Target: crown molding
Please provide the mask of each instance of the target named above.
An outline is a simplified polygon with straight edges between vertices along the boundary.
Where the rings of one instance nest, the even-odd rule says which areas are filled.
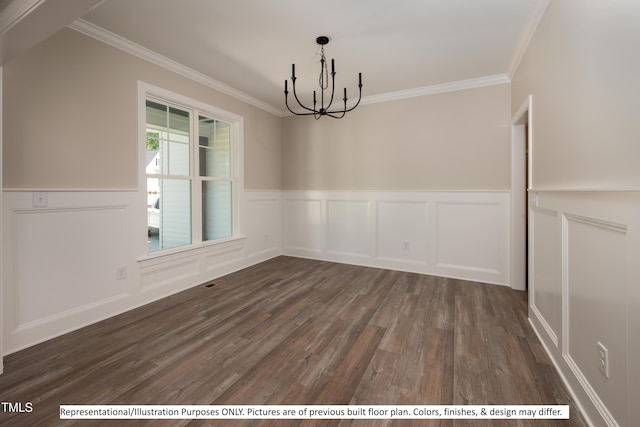
[[[506,74],[510,80],[512,80],[516,72],[532,38],[545,12],[550,0],[539,0],[536,7],[523,28],[518,39],[508,66]]]
[[[83,34],[178,74],[275,115],[281,117],[293,115],[289,111],[275,107],[221,82],[170,59],[142,46],[128,40],[118,35],[82,19],[78,19],[72,23],[68,27]],[[411,89],[362,97],[361,105],[379,103],[469,89],[501,84],[510,83],[510,77],[506,74],[495,75],[434,85]],[[545,7],[549,0],[543,0]]]
[[[29,0],[20,2],[16,1],[11,1],[0,14],[0,35],[4,35],[6,32],[23,19],[30,13],[39,7],[45,0]]]
[[[443,93],[495,85],[509,83],[510,79],[504,74],[496,75],[477,78],[446,83],[399,91],[368,96],[362,98],[361,104],[369,104],[399,100],[415,97],[425,96]]]
[[[194,70],[118,35],[82,19],[78,19],[67,26],[72,29],[121,50],[190,79],[196,82],[204,85],[275,115],[281,117],[283,114],[282,110],[274,107],[243,92],[229,86],[204,74]]]
[[[406,99],[414,97],[418,97],[469,89],[484,87],[494,85],[510,83],[509,77],[505,74],[496,75],[464,80],[451,82],[417,88],[362,97],[360,105],[380,103]],[[288,112],[282,116],[291,116],[294,115]],[[350,107],[356,102],[352,100],[348,107]]]

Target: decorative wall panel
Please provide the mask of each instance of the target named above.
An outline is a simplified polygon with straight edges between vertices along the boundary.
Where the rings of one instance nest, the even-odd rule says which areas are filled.
[[[289,191],[284,195],[285,240],[283,252],[290,255],[458,278],[505,285],[509,283],[509,257],[508,253],[509,231],[509,194],[505,192],[337,191]]]
[[[634,413],[640,392],[640,367],[635,361],[640,360],[640,287],[640,265],[640,193],[633,191],[534,190],[529,194],[530,230],[530,278],[529,283],[530,305],[530,321],[584,414],[593,425],[621,426],[636,425]],[[608,350],[609,377],[599,369],[598,342]]]

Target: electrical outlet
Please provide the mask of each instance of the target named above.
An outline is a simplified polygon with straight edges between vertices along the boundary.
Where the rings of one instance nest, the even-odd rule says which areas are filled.
[[[603,375],[607,378],[609,378],[609,364],[608,351],[606,347],[600,342],[597,343],[598,355],[598,365],[599,369]]]
[[[116,279],[118,280],[122,280],[126,278],[127,276],[127,268],[126,266],[122,266],[117,268],[116,269]]]
[[[409,241],[404,241],[403,244],[403,250],[406,251],[410,250],[410,245]]]

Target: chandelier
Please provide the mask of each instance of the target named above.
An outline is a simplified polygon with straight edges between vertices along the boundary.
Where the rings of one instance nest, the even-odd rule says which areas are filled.
[[[343,108],[330,110],[334,100],[335,84],[335,61],[331,58],[331,73],[329,73],[328,66],[324,52],[324,46],[329,43],[329,38],[325,36],[320,36],[315,40],[321,47],[320,73],[319,77],[320,97],[320,103],[318,106],[316,90],[313,93],[313,108],[307,107],[300,101],[296,92],[296,87],[295,64],[292,64],[292,76],[291,76],[293,96],[299,105],[306,112],[296,112],[292,110],[288,103],[288,80],[285,80],[284,92],[285,96],[285,103],[288,110],[295,115],[313,115],[316,120],[323,116],[327,116],[338,119],[344,117],[346,113],[355,109],[360,102],[362,93],[362,73],[359,73],[359,95],[358,100],[355,105],[347,109],[347,91],[346,86],[344,89]],[[325,107],[325,91],[329,91],[329,74],[331,77],[331,95],[327,96],[328,102]]]

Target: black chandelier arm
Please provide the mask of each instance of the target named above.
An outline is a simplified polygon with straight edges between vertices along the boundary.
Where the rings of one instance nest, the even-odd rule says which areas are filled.
[[[346,107],[347,105],[347,98],[343,98],[344,104],[344,108],[341,110],[336,110],[332,111],[324,110],[323,115],[325,115],[333,118],[340,119],[345,116],[346,112],[348,111]],[[319,117],[315,118],[319,120]],[[336,114],[340,114],[339,116]]]
[[[354,106],[346,110],[346,112],[349,112],[355,109],[359,104],[361,100],[361,86],[360,88],[360,92],[358,100]]]
[[[326,111],[326,115],[327,115],[334,118],[342,118],[346,113],[351,111],[355,109],[359,104],[361,100],[362,92],[362,85],[360,82],[359,87],[359,96],[358,100],[355,105],[348,109],[346,107],[347,102],[347,98],[344,98],[345,106],[343,110],[331,111]],[[336,117],[331,114],[336,114],[338,113],[342,113],[341,117]]]
[[[314,108],[309,108],[304,105],[299,99],[296,92],[295,87],[295,80],[293,80],[293,85],[292,83],[293,89],[293,94],[296,101],[302,108],[312,112],[316,111],[315,110],[315,101],[314,104]]]
[[[303,106],[302,107],[307,109],[310,112],[297,112],[293,110],[289,107],[285,99],[285,104],[289,112],[290,112],[295,115],[302,116],[314,115],[318,114],[318,111],[307,108]]]
[[[294,111],[289,107],[288,102],[288,91],[285,91],[285,104],[287,108],[292,114],[302,116],[310,115],[314,115],[317,114],[317,111],[308,108],[303,105],[301,105],[301,106],[311,112],[306,113],[306,112],[301,113]]]
[[[349,112],[355,109],[359,104],[361,100],[362,96],[362,86],[363,88],[362,79],[362,73],[359,73],[359,85],[358,83],[359,91],[359,96],[358,100],[354,106],[344,112]],[[346,87],[345,89],[345,109],[346,107]]]
[[[344,106],[343,110],[339,110],[329,111],[325,109],[321,111],[316,115],[313,116],[317,120],[324,115],[332,118],[339,119],[343,118],[348,110],[347,111],[346,104],[347,99],[344,99]]]
[[[343,110],[332,111],[328,111],[328,106],[325,111],[325,115],[329,115],[330,117],[337,118],[341,118],[348,112],[352,111],[358,106],[361,101],[362,95],[362,86],[363,88],[361,72],[359,75],[359,82],[358,86],[359,90],[359,96],[358,100],[355,105],[348,109],[346,107],[347,102],[346,91],[345,87],[345,97],[343,98],[345,106]],[[343,113],[341,117],[336,117],[330,114],[336,114],[338,113]]]
[[[293,94],[295,99],[299,106],[310,112],[308,113],[299,113],[295,112],[289,107],[288,102],[288,96],[287,81],[285,81],[285,104],[288,110],[292,113],[296,115],[312,115],[317,116],[316,119],[318,119],[323,115],[329,115],[327,110],[333,102],[335,88],[333,82],[335,71],[332,75],[332,92],[331,99],[329,103],[325,109],[322,104],[320,110],[316,110],[316,106],[315,91],[314,92],[314,108],[310,108],[305,106],[299,99],[296,92],[295,87],[295,78],[292,78],[292,82]],[[324,105],[323,91],[321,91],[321,101]],[[334,111],[330,113],[338,113],[343,111]],[[336,118],[338,117],[330,116]]]
[[[336,111],[332,112],[328,112],[324,115],[337,119],[340,119],[344,117],[345,116],[347,111],[345,110],[338,112]],[[341,113],[341,115],[340,116],[334,115],[337,113]]]
[[[288,104],[288,92],[285,92],[285,104],[288,110],[295,115],[302,115],[313,114],[311,113],[305,113],[301,114],[297,113],[290,108]]]
[[[316,120],[323,116],[327,116],[338,119],[342,118],[349,110],[328,111],[324,110],[323,111],[319,110],[313,110],[306,108],[311,112],[297,112],[291,109],[288,104],[286,97],[285,99],[285,104],[289,112],[295,115],[300,116],[308,116],[313,115]],[[340,113],[342,114],[340,116],[336,116],[336,114]],[[304,106],[301,107],[305,108]]]
[[[310,109],[301,104],[300,106],[311,112],[296,112],[291,109],[288,104],[287,92],[285,92],[285,104],[287,108],[292,114],[302,116],[313,115],[316,120],[317,120],[324,115],[334,118],[339,119],[343,118],[347,113],[355,109],[359,104],[361,100],[361,88],[360,91],[360,95],[358,100],[355,105],[347,109],[346,105],[347,103],[345,98],[345,104],[344,109],[340,110],[329,111],[325,109],[317,110]],[[336,114],[340,114],[339,116]]]
[[[300,102],[295,89],[295,82],[296,78],[294,74],[292,77],[292,82],[293,94],[295,99],[299,105],[302,108],[311,112],[310,114],[314,114],[315,110],[315,101],[314,104],[314,108],[309,108]],[[289,93],[287,89],[287,80],[285,80],[285,103],[287,107],[291,112],[295,114],[288,105],[288,93]],[[292,69],[294,69],[294,67],[292,64]],[[300,115],[302,114],[298,114],[296,115]]]

